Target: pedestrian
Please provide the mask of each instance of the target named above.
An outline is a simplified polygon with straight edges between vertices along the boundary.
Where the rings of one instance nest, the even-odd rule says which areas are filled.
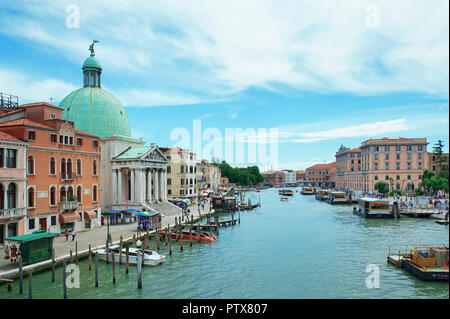
[[[68,238],[69,234],[67,229],[66,229],[64,234],[66,238],[66,241],[68,241]]]
[[[72,241],[74,241],[75,235],[75,230],[73,230],[72,233]]]

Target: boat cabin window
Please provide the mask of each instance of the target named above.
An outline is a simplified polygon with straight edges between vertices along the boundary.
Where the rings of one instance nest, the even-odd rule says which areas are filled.
[[[387,210],[389,209],[389,207],[388,203],[372,203],[371,207],[372,209]]]

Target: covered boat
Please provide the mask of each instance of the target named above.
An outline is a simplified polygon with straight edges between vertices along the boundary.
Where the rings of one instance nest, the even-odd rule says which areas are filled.
[[[353,213],[360,216],[367,218],[394,218],[393,212],[389,210],[389,202],[385,200],[376,199],[376,198],[363,197],[358,200],[358,206],[353,208]]]
[[[301,190],[301,194],[306,195],[313,195],[314,193],[313,188],[311,187],[303,187]]]
[[[144,266],[155,266],[164,263],[166,256],[158,254],[156,251],[145,249],[143,250],[139,248],[129,248],[129,264],[133,265],[137,264],[138,253],[142,254],[142,250],[144,252],[144,256],[143,263]],[[121,257],[124,264],[126,260],[126,250],[127,249],[123,248],[120,254],[120,247],[117,245],[109,247],[109,252],[108,261],[118,263]],[[106,248],[101,249],[97,249],[93,251],[96,255],[97,254],[100,260],[106,261]],[[113,253],[114,255],[114,261],[113,258]]]
[[[328,197],[327,200],[330,204],[343,204],[348,203],[347,195],[346,192],[336,191],[332,191],[334,192],[330,192]]]
[[[182,239],[185,240],[190,240],[190,237],[192,233],[192,242],[193,241],[199,241],[198,232],[199,231],[193,230],[191,234],[190,231],[186,229],[183,229],[181,233],[182,233]],[[214,242],[218,239],[211,234],[203,231],[200,231],[200,241],[203,242]],[[171,239],[175,239],[179,238],[180,234],[176,234],[174,229],[173,231],[169,233]],[[162,236],[166,236],[166,231],[162,230],[161,229],[160,233]]]

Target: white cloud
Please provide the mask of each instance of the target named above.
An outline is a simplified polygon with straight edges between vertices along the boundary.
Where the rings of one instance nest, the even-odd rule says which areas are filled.
[[[105,70],[119,74],[132,74],[141,82],[152,88],[149,92],[132,92],[135,82],[120,84],[138,99],[143,95],[151,105],[189,104],[216,99],[255,86],[270,89],[278,82],[298,89],[325,92],[347,92],[359,94],[376,94],[400,91],[417,91],[448,96],[449,63],[448,0],[435,0],[432,6],[420,0],[347,0],[345,4],[330,0],[301,1],[248,0],[210,1],[193,0],[187,1],[160,0],[148,1],[78,1],[81,16],[80,29],[68,29],[65,25],[65,7],[72,1],[42,1],[22,4],[21,15],[0,15],[1,32],[58,50],[70,61],[79,64],[88,53],[87,48],[93,37],[100,41],[96,52]],[[377,5],[380,10],[380,28],[367,29],[367,4]],[[161,92],[171,92],[168,97]]]

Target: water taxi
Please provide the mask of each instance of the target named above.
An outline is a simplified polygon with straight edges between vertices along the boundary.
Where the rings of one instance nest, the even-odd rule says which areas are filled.
[[[143,250],[144,254],[143,265],[146,266],[155,266],[164,263],[166,256],[158,254],[156,251],[145,249]],[[119,245],[109,247],[109,252],[108,261],[111,262],[119,263],[121,257],[122,259],[122,263],[126,263],[126,250],[124,247],[119,254],[120,249]],[[137,265],[137,253],[142,254],[142,249],[129,247],[129,264],[133,265]],[[97,254],[100,260],[106,261],[106,248],[102,249],[97,249],[93,251],[96,255]],[[113,253],[114,255],[114,261],[113,258]]]
[[[280,199],[280,201],[289,201],[288,197],[282,196]]]
[[[353,213],[360,216],[367,218],[395,218],[392,212],[389,208],[389,202],[385,200],[378,199],[374,198],[364,197],[358,200],[358,206],[353,208]]]
[[[282,189],[284,190],[279,190],[279,195],[286,196],[293,196],[293,191],[288,189]]]
[[[393,249],[394,253],[393,254],[389,253],[387,261],[399,267],[405,268],[409,272],[420,279],[426,281],[449,281],[449,248],[445,246],[416,246],[413,250],[409,250],[403,246],[402,252],[395,253],[395,248]],[[389,251],[392,249],[389,246]]]
[[[193,229],[191,234],[189,230],[183,229],[181,233],[182,233],[182,239],[185,240],[190,240],[190,236],[192,233],[192,241],[199,241],[198,235],[198,231],[194,230]],[[214,242],[218,239],[211,234],[203,231],[200,231],[200,241],[203,242]],[[171,240],[172,239],[179,239],[180,235],[175,233],[175,231],[171,231],[173,232],[169,232]],[[166,236],[166,231],[161,230],[160,233],[162,236]]]
[[[320,190],[320,191],[316,193],[316,199],[321,200],[328,200],[330,191],[328,190]]]
[[[334,204],[341,203],[343,204],[348,203],[347,195],[346,192],[336,191],[334,191],[329,193],[327,200],[330,204]]]
[[[313,195],[314,193],[313,188],[311,187],[303,187],[301,190],[301,194],[306,195]]]

